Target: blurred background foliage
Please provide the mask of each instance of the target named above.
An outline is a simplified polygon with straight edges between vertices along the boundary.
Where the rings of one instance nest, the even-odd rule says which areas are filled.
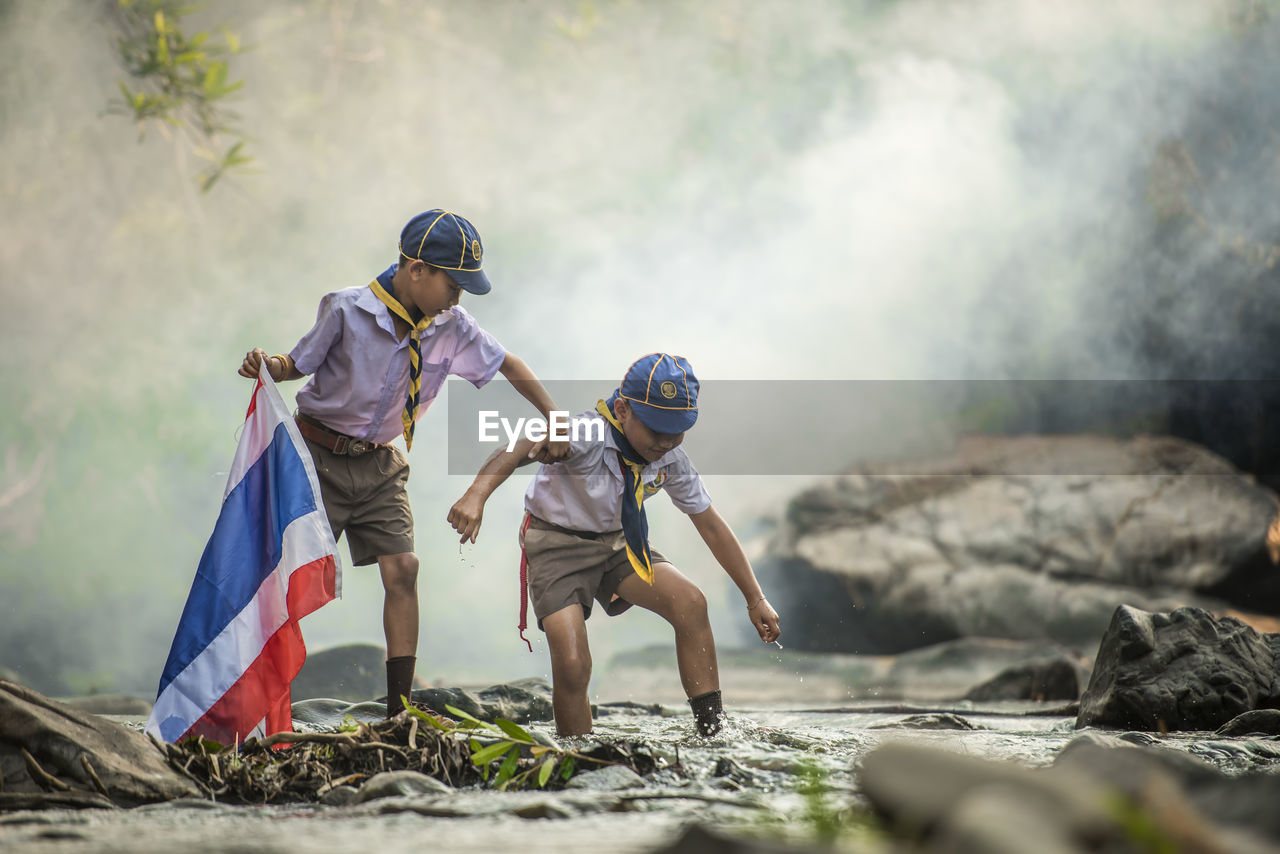
[[[817,2],[802,5],[622,0],[478,3],[318,0],[185,4],[168,0],[0,2],[0,187],[8,201],[0,225],[4,417],[0,425],[0,661],[42,691],[153,691],[190,578],[216,515],[248,389],[233,373],[250,346],[285,351],[309,326],[322,292],[364,282],[394,259],[398,229],[417,210],[439,204],[469,215],[484,233],[495,292],[468,307],[545,378],[612,380],[638,353],[660,348],[686,353],[704,376],[738,379],[1214,379],[1249,383],[1206,387],[1213,399],[1165,399],[1138,413],[1108,400],[1084,413],[1051,394],[1027,404],[973,401],[957,422],[961,429],[1054,431],[1080,424],[1166,429],[1208,444],[1266,479],[1280,470],[1266,427],[1277,397],[1264,393],[1277,372],[1280,217],[1280,28],[1273,0],[1132,4],[1121,15],[1098,1],[1055,11],[1037,3]],[[443,469],[444,417],[427,417],[411,489],[425,570],[422,666],[426,678],[529,675],[508,616],[478,603],[515,596],[507,516],[517,516],[521,487],[514,484],[490,506],[491,529],[464,565],[438,521],[468,481]],[[348,570],[347,598],[308,620],[311,642],[381,640],[377,577]],[[781,484],[727,482],[714,494],[742,524],[772,506]],[[666,636],[639,621],[600,650]],[[709,589],[721,581],[695,543],[687,563]],[[716,621],[739,631],[736,604]]]

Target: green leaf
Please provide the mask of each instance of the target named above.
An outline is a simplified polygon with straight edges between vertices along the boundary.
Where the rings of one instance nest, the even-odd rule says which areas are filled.
[[[545,787],[551,776],[556,762],[556,757],[552,756],[547,758],[542,764],[538,773],[538,785],[540,788]]]
[[[518,747],[511,742],[506,740],[491,744],[474,751],[471,758],[473,763],[478,766],[488,763],[509,750],[515,747],[518,753]]]
[[[511,721],[503,718],[496,718],[495,723],[502,731],[516,740],[528,743],[534,743],[533,737],[525,730],[518,725]]]
[[[445,705],[446,711],[470,725],[470,728],[480,727],[492,730],[496,729],[492,724],[482,721],[467,713],[451,705]]]
[[[519,755],[519,747],[516,745],[512,745],[505,759],[500,767],[494,782],[496,786],[501,787],[513,776],[517,768]]]
[[[573,774],[575,766],[575,760],[573,756],[569,756],[564,759],[561,769],[560,775],[563,780],[568,781]]]

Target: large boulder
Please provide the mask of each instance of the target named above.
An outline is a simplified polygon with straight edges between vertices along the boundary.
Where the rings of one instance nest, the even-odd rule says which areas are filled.
[[[1197,608],[1181,608],[1168,613],[1150,613],[1126,606],[1117,609],[1103,638],[1090,681],[1080,701],[1078,726],[1101,726],[1150,731],[1214,730],[1247,711],[1280,706],[1280,675],[1276,669],[1280,635],[1262,634],[1236,619],[1216,616]]]
[[[98,716],[85,713],[11,682],[0,681],[0,773],[3,779],[0,808],[36,808],[48,805],[80,805],[131,806],[186,797],[203,797],[200,788],[169,766],[164,753],[148,738]]]
[[[386,693],[385,648],[376,644],[360,643],[342,645],[326,649],[308,652],[303,666],[291,684],[291,699],[297,701],[318,698],[331,698],[357,702],[374,698]]]
[[[1095,436],[965,438],[946,458],[864,466],[828,480],[794,497],[757,567],[794,649],[887,654],[969,635],[1053,641],[1092,652],[1117,606],[1127,604],[1151,611],[1167,611],[1186,604],[1221,610],[1229,603],[1246,612],[1280,613],[1280,576],[1265,552],[1264,535],[1278,508],[1275,496],[1205,449],[1176,439],[1143,437],[1125,441]]]

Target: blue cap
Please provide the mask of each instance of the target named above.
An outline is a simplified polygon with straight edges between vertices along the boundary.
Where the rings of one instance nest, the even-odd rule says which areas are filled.
[[[487,294],[492,287],[483,270],[483,247],[478,233],[474,226],[462,216],[440,209],[433,209],[413,217],[402,230],[399,249],[402,256],[411,260],[420,260],[444,270],[460,287],[473,294]]]
[[[652,431],[670,434],[686,432],[697,420],[697,396],[699,384],[687,359],[663,353],[653,353],[643,357],[630,366],[619,389],[619,396],[627,400],[641,422]]]

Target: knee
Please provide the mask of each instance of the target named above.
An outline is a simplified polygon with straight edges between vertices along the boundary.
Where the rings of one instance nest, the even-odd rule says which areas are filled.
[[[696,628],[709,624],[708,604],[704,593],[697,587],[691,584],[687,590],[681,591],[674,604],[671,622],[679,628]]]
[[[592,669],[592,662],[589,652],[573,651],[557,657],[553,667],[554,689],[575,694],[585,694],[588,690]]]
[[[388,593],[403,594],[416,594],[416,585],[419,568],[419,560],[413,553],[401,554],[387,560],[382,574],[385,587]]]

